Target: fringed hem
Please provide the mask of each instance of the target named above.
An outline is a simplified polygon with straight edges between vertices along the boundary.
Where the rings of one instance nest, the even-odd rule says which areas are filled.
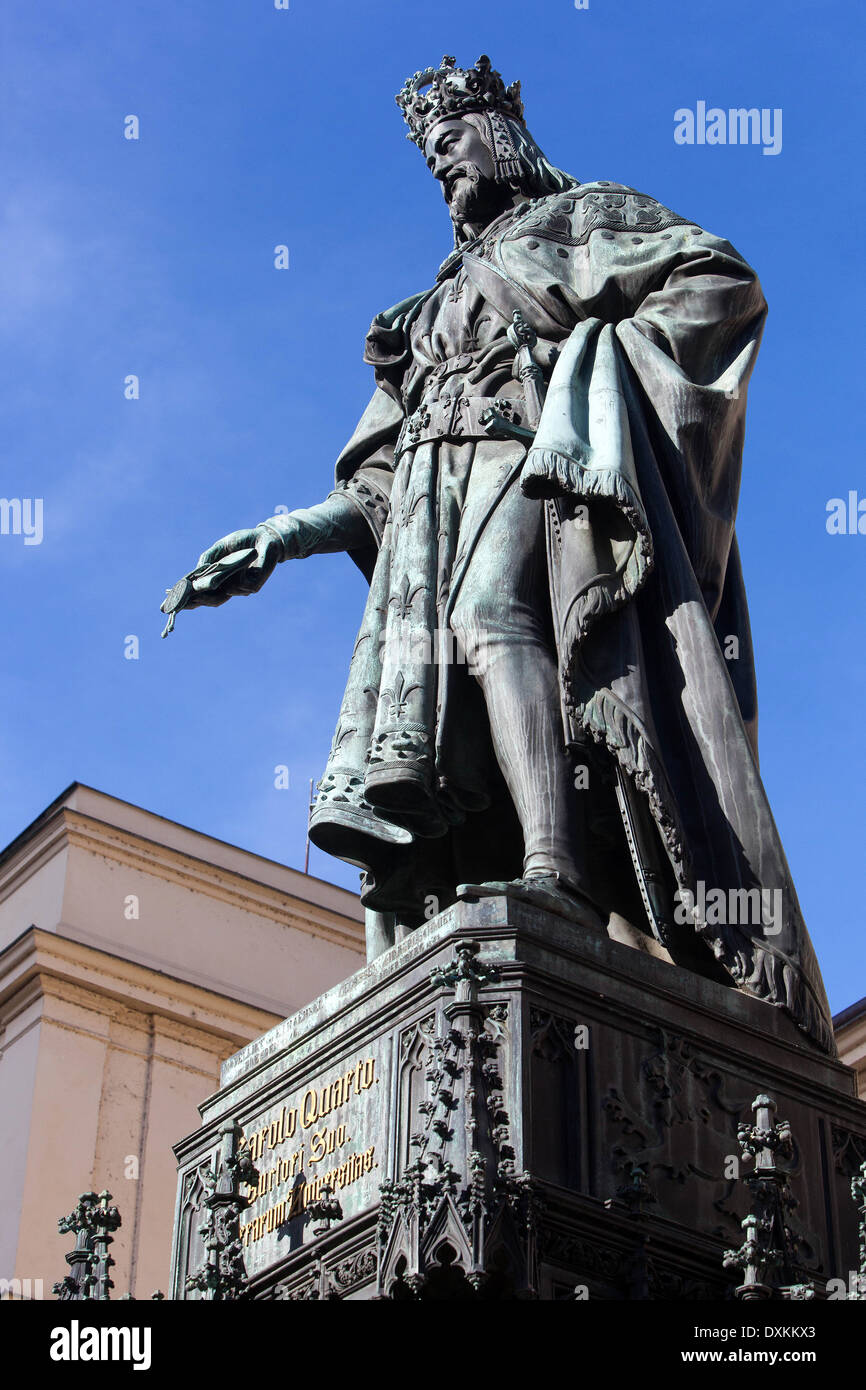
[[[663,766],[644,733],[625,706],[607,689],[595,693],[589,701],[583,704],[566,702],[566,711],[595,742],[604,744],[624,773],[631,777],[637,787],[646,797],[678,881],[685,883],[690,875],[689,858],[686,846],[687,842],[674,810],[674,801]]]
[[[616,575],[617,583],[607,576],[577,598],[577,638],[582,641],[592,624],[598,617],[621,606],[638,592],[653,568],[654,560],[652,537],[642,503],[637,493],[620,471],[612,468],[595,469],[561,452],[545,448],[531,448],[521,473],[520,486],[525,496],[535,499],[547,499],[565,495],[581,501],[603,500],[615,505],[631,525],[635,538],[627,563]]]
[[[694,893],[695,885],[686,840],[674,808],[675,804],[664,768],[640,726],[610,691],[602,690],[585,703],[566,702],[566,712],[596,743],[603,743],[625,773],[646,797],[681,891]],[[721,930],[697,923],[695,929],[738,988],[770,1005],[784,1010],[809,1040],[831,1057],[838,1055],[832,1027],[803,974],[791,961],[730,925]]]

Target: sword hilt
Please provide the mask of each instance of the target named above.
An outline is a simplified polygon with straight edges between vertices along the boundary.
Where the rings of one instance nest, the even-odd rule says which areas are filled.
[[[508,340],[515,348],[514,376],[522,382],[528,422],[535,430],[540,420],[546,389],[542,370],[532,353],[538,342],[537,334],[518,309],[512,313],[512,323],[507,331]]]

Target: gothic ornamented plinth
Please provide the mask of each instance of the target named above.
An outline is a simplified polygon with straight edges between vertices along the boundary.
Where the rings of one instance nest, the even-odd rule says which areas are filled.
[[[238,1171],[237,1246],[244,1264],[243,1294],[263,1299],[483,1298],[713,1299],[730,1296],[739,1279],[722,1265],[726,1252],[741,1242],[749,1197],[740,1179],[738,1128],[752,1123],[754,1096],[770,1092],[794,1137],[778,1154],[798,1205],[787,1214],[791,1258],[786,1276],[824,1290],[832,1279],[850,1285],[859,1267],[857,1220],[850,1185],[866,1155],[866,1107],[854,1097],[853,1073],[819,1053],[779,1009],[520,903],[490,899],[456,906],[225,1063],[220,1091],[202,1105],[202,1128],[176,1147],[180,1167],[171,1296],[209,1296],[193,1274],[207,1264],[208,1203],[231,1121],[246,1144]]]

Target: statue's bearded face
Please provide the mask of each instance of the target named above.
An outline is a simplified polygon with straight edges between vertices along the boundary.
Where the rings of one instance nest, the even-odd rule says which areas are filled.
[[[493,156],[480,131],[472,123],[456,118],[448,118],[440,121],[432,128],[425,142],[424,152],[427,164],[434,177],[442,183],[444,196],[453,220],[459,225],[472,224],[483,227],[503,210],[508,198],[507,191],[495,180]]]

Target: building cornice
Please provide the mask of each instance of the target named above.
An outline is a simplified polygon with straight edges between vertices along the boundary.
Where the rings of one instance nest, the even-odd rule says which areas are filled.
[[[69,809],[63,811],[67,840],[70,845],[110,859],[122,865],[153,874],[207,896],[357,952],[363,948],[364,930],[362,925],[309,901],[237,872],[144,838]]]
[[[179,1025],[217,1037],[234,1047],[260,1035],[278,1021],[280,1015],[58,934],[30,926],[0,954],[0,1026],[7,1025],[40,994],[52,993],[52,981],[69,985],[128,1010],[155,1015]]]
[[[363,953],[364,929],[357,900],[343,890],[324,885],[331,893],[346,897],[347,916],[299,895],[288,886],[281,887],[178,849],[136,832],[130,831],[60,803],[41,824],[35,822],[30,834],[20,836],[0,862],[0,902],[23,885],[29,877],[70,846],[172,882],[206,896],[357,953]],[[251,869],[264,869],[273,878],[302,876],[292,869],[227,846],[234,855],[249,859]],[[208,837],[200,836],[203,847],[210,844]],[[358,921],[347,913],[352,910],[358,913]],[[197,834],[183,829],[187,837]]]

